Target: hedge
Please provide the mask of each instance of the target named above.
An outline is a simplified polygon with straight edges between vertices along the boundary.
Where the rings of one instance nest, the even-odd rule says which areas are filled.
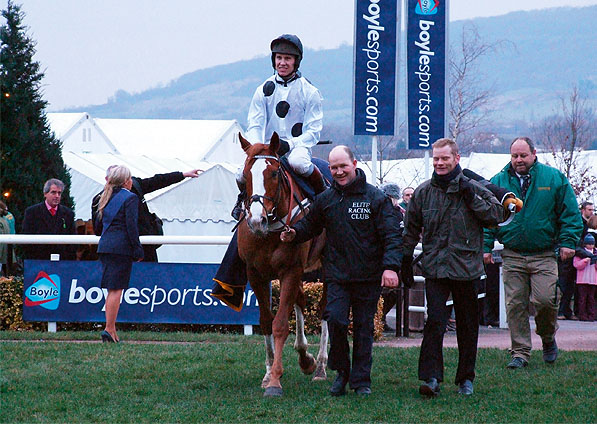
[[[322,293],[323,287],[323,283],[319,282],[304,282],[303,286],[306,302],[304,313],[305,329],[305,334],[320,334],[321,330],[320,315],[319,310],[320,308],[319,303]],[[380,297],[376,314],[374,320],[374,339],[379,340],[383,338],[383,331],[384,327],[382,319],[383,313],[383,298]],[[279,280],[272,281],[272,310],[277,312],[280,290]],[[296,320],[293,308],[289,321],[292,333],[295,333]],[[351,322],[348,333],[352,334],[352,312],[351,314]]]

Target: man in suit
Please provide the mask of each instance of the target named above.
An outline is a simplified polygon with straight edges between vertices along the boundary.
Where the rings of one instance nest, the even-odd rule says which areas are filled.
[[[74,213],[71,209],[60,204],[61,198],[64,188],[64,183],[57,179],[52,178],[45,182],[43,189],[45,200],[26,209],[23,220],[22,229],[22,234],[39,234],[70,235],[75,234]],[[60,260],[75,260],[76,245],[28,245],[24,246],[24,255],[25,259],[34,259],[49,260],[51,254],[55,253],[60,254]]]

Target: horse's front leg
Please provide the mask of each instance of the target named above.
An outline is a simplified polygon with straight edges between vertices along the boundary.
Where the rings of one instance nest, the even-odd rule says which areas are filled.
[[[251,285],[259,303],[260,315],[260,327],[264,337],[266,358],[265,361],[266,372],[262,380],[261,387],[266,388],[270,381],[271,373],[271,369],[274,359],[274,341],[272,333],[272,329],[273,315],[271,311],[270,305],[269,282],[260,281],[254,276],[251,280]]]
[[[284,277],[280,279],[280,298],[279,307],[273,321],[272,329],[274,340],[274,359],[269,382],[265,391],[264,396],[282,396],[283,392],[280,380],[283,373],[283,366],[282,362],[283,348],[289,333],[288,320],[292,304],[293,306],[300,279],[300,275],[298,276],[290,272]]]
[[[269,384],[271,377],[271,369],[273,365],[274,359],[274,339],[272,334],[264,335],[265,348],[266,354],[265,367],[266,365],[266,372],[262,380],[261,387],[266,388]]]
[[[328,358],[327,348],[329,335],[327,321],[323,320],[321,322],[321,334],[319,350],[317,358],[316,367],[312,380],[314,381],[325,380],[327,379],[327,375],[326,370]]]
[[[296,303],[294,307],[296,318],[296,337],[294,347],[295,351],[299,354],[299,364],[303,373],[309,375],[315,371],[316,365],[313,356],[307,351],[308,347],[308,342],[305,333],[304,317],[302,308]]]

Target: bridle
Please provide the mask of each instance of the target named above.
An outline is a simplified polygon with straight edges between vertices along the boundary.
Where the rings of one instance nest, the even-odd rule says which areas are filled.
[[[281,165],[280,160],[277,156],[269,155],[256,155],[248,159],[250,160],[248,161],[260,159],[277,161],[278,165],[278,169],[277,171],[279,177],[275,195],[272,197],[270,196],[253,194],[250,198],[246,199],[245,204],[245,210],[249,211],[253,203],[260,203],[266,214],[265,218],[268,226],[275,224],[280,219],[277,214],[278,205],[280,201],[282,190],[282,185],[290,186],[288,179],[288,176]],[[273,205],[272,209],[268,211],[264,203],[265,200],[271,201]],[[251,164],[250,170],[253,165]]]
[[[256,155],[248,158],[247,162],[258,159],[271,160],[278,162],[278,168],[277,170],[279,178],[274,197],[255,194],[246,199],[244,206],[245,208],[245,215],[247,215],[253,203],[259,203],[266,213],[265,217],[269,231],[276,232],[280,232],[288,229],[292,221],[301,211],[305,213],[305,209],[308,205],[308,198],[301,201],[298,199],[291,183],[292,177],[284,168],[281,163],[279,157],[271,155]],[[281,201],[282,189],[283,186],[287,188],[290,194],[289,199],[289,212],[286,216],[281,217],[277,214],[279,202]],[[269,212],[264,203],[266,200],[272,202],[273,206]],[[292,202],[293,198],[298,206],[291,210]],[[246,223],[251,227],[250,222]],[[251,164],[250,170],[254,164]]]

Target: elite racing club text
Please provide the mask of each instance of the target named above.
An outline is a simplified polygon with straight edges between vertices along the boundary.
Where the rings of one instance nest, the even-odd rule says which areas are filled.
[[[353,202],[352,205],[348,208],[348,212],[350,219],[355,220],[364,220],[369,219],[371,212],[370,205],[372,204],[369,202]]]
[[[418,71],[414,73],[418,76],[418,97],[418,109],[419,113],[418,124],[419,133],[418,144],[421,147],[429,147],[430,143],[430,121],[429,114],[432,102],[430,91],[431,87],[430,82],[431,75],[430,68],[431,57],[434,56],[434,52],[430,50],[430,40],[431,38],[429,30],[435,24],[433,21],[419,20],[419,27],[420,31],[417,39],[414,43],[419,48]]]

